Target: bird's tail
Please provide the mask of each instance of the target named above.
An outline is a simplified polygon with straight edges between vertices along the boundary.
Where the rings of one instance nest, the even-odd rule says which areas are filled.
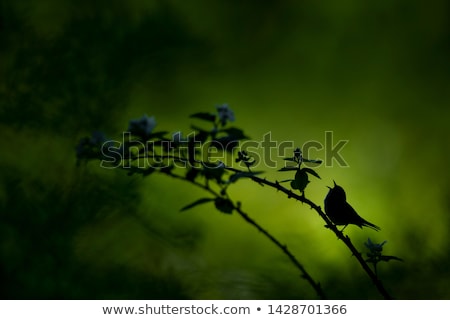
[[[369,227],[370,228],[376,231],[380,231],[381,229],[381,228],[365,220],[363,220],[362,225],[363,226]]]

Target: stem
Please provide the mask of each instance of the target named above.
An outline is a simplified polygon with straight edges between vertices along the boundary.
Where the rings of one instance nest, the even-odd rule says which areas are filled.
[[[283,252],[289,259],[293,263],[295,267],[301,271],[301,277],[307,281],[314,289],[319,297],[322,299],[326,299],[326,296],[321,287],[319,283],[314,281],[314,280],[304,267],[292,253],[288,249],[286,245],[284,245],[273,236],[266,230],[262,227],[246,213],[242,210],[239,204],[237,205],[235,204],[229,199],[233,205],[233,208],[245,221],[253,226],[265,236]],[[221,195],[212,189],[207,185],[202,184],[196,181],[189,180],[182,176],[174,173],[170,171],[157,171],[163,173],[173,178],[186,181],[191,183],[200,188],[210,193],[216,197],[222,197]]]

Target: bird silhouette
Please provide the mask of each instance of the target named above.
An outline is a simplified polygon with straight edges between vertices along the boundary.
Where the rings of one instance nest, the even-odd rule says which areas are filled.
[[[356,225],[362,228],[363,226],[371,228],[377,231],[381,230],[379,227],[367,221],[358,215],[358,214],[350,204],[346,200],[346,194],[343,188],[339,186],[334,181],[334,188],[328,187],[330,189],[324,201],[325,207],[325,212],[329,219],[336,225],[344,225],[343,231],[347,225],[352,224]]]

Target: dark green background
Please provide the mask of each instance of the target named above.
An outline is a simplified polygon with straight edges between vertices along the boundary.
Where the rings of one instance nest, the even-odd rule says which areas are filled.
[[[312,181],[307,195],[320,205],[333,179],[347,190],[348,199],[361,215],[382,228],[380,233],[351,226],[345,229],[361,251],[368,236],[375,242],[386,240],[385,253],[402,257],[404,261],[379,265],[380,276],[391,294],[400,299],[450,299],[449,249],[450,177],[449,171],[450,35],[449,1],[417,1],[237,1],[178,0],[166,1],[0,1],[0,247],[1,297],[17,299],[41,298],[114,299],[288,299],[316,298],[315,293],[274,246],[239,217],[220,214],[209,204],[180,214],[179,208],[205,194],[184,183],[160,176],[129,177],[119,170],[100,169],[97,162],[76,168],[74,148],[80,138],[98,129],[117,139],[129,120],[146,114],[155,116],[160,130],[188,132],[191,112],[213,110],[215,104],[227,102],[235,112],[238,126],[258,142],[268,130],[276,141],[293,141],[300,146],[311,139],[324,143],[324,131],[333,131],[335,140],[349,140],[341,153],[350,167],[322,166],[316,169],[323,179]],[[331,298],[376,299],[380,297],[349,251],[308,207],[287,199],[274,191],[244,180],[229,191],[255,220],[287,244]],[[265,168],[269,178],[288,179],[288,175]],[[310,156],[325,158],[323,149]]]

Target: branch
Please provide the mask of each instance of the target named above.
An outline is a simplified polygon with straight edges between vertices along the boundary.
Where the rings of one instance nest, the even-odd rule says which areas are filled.
[[[301,277],[307,281],[314,289],[319,297],[322,299],[326,299],[326,296],[321,287],[319,283],[314,281],[314,280],[304,267],[292,253],[288,249],[286,245],[284,245],[280,242],[266,230],[262,227],[246,213],[242,210],[239,203],[237,205],[232,202],[233,208],[245,221],[253,226],[265,236],[283,252],[289,259],[293,264],[301,273]],[[158,170],[158,172],[163,173],[173,178],[186,181],[191,183],[200,188],[210,193],[216,197],[221,197],[221,195],[212,189],[207,185],[194,181],[187,179],[183,176],[176,174],[171,171],[165,170]]]
[[[332,230],[340,240],[344,242],[358,261],[364,270],[370,278],[382,296],[386,299],[394,299],[387,291],[377,276],[368,265],[363,258],[361,254],[355,247],[348,236],[344,236],[343,232],[338,230],[336,226],[331,222],[321,208],[313,202],[302,195],[297,194],[290,190],[280,185],[278,181],[274,182],[269,181],[264,178],[260,178],[256,176],[252,176],[251,179],[261,185],[267,185],[273,188],[286,194],[288,198],[292,198],[297,200],[308,205],[320,215],[322,219],[326,222],[326,228]],[[243,172],[237,169],[227,167],[226,169],[235,172]]]
[[[363,258],[360,252],[355,247],[348,236],[344,235],[343,232],[338,230],[336,226],[329,219],[326,214],[322,211],[321,207],[302,195],[296,194],[291,190],[284,187],[277,181],[273,182],[266,179],[255,176],[248,177],[261,185],[266,185],[271,187],[286,194],[288,198],[292,198],[308,205],[319,214],[319,215],[326,223],[326,228],[332,230],[336,235],[350,250],[360,264],[382,296],[386,299],[393,299],[393,298],[384,287],[382,283]],[[139,158],[146,158],[153,157],[157,159],[171,159],[171,160],[183,163],[189,163],[188,159],[181,157],[170,155],[161,155],[154,154],[150,155],[142,155],[130,160],[135,160]],[[237,173],[244,173],[245,171],[226,166],[225,167],[226,170]],[[197,160],[193,160],[193,163],[197,163],[201,164],[202,162]],[[204,189],[208,190],[209,188],[199,184]],[[282,244],[280,248],[285,248]]]

